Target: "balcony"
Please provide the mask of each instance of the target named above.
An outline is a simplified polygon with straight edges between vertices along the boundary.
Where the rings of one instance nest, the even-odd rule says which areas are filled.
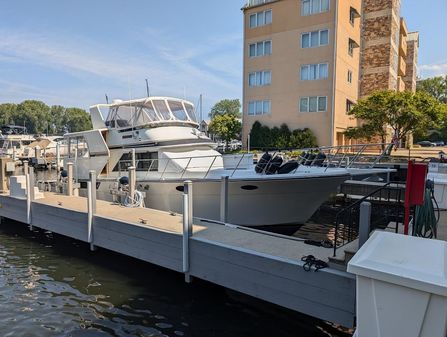
[[[246,9],[247,8],[258,6],[269,3],[274,2],[279,0],[247,0],[247,2],[244,8]]]

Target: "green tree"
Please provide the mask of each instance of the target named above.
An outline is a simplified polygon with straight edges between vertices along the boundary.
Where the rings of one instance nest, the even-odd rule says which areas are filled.
[[[365,138],[369,139],[375,136],[380,136],[384,142],[388,127],[392,129],[393,134],[397,136],[398,140],[402,140],[411,133],[429,129],[441,123],[446,112],[445,106],[430,95],[425,92],[417,92],[416,94],[409,92],[380,91],[373,94],[367,98],[359,101],[348,114],[362,120],[362,125],[358,127],[349,129],[345,133],[348,138]]]
[[[1,125],[14,124],[14,116],[16,116],[17,112],[17,104],[9,103],[3,103],[5,104],[0,104],[0,123]]]
[[[65,116],[66,108],[60,105],[52,105],[50,109],[50,129],[53,134],[61,133],[63,131],[64,125]]]
[[[222,115],[216,115],[211,121],[209,125],[209,129],[210,133],[214,134],[226,142],[226,147],[228,147],[228,142],[236,138],[240,134],[242,126],[240,121],[234,115],[230,114],[224,114]]]
[[[317,141],[316,137],[313,132],[309,129],[307,128],[303,128],[305,129],[297,129],[293,131],[290,137],[289,147],[292,148],[299,149],[308,148],[312,148],[317,147]]]
[[[87,130],[92,128],[92,125],[90,116],[85,110],[78,108],[66,108],[63,121],[63,125],[67,127],[70,132],[77,132]]]
[[[215,116],[220,115],[232,115],[236,117],[236,118],[240,118],[241,116],[241,105],[239,99],[224,99],[215,104],[212,108],[209,114],[209,116],[212,120]]]
[[[439,102],[443,103],[447,103],[447,75],[443,77],[441,76],[422,80],[417,82],[417,91],[423,91],[427,93],[436,98]]]
[[[40,101],[34,100],[25,100],[17,106],[17,116],[14,122],[18,125],[23,125],[27,127],[28,132],[33,133],[42,133],[46,132],[50,118],[50,108],[44,103]]]
[[[280,127],[279,130],[278,135],[275,141],[275,147],[279,149],[285,149],[289,147],[290,146],[290,142],[291,132],[289,128],[286,124],[283,123]]]
[[[255,121],[252,126],[252,128],[250,132],[250,148],[261,148],[262,146],[261,142],[262,144],[261,131],[262,125],[259,121]]]

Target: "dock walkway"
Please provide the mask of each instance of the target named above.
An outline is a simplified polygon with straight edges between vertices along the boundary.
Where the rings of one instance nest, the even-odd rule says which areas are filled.
[[[332,253],[332,249],[307,245],[300,241],[247,230],[236,227],[194,218],[193,233],[189,240],[189,269],[186,273],[188,277],[196,277],[314,317],[352,327],[354,323],[355,311],[355,277],[345,271],[329,268],[307,272],[302,268],[304,263],[300,259],[307,254],[327,262]],[[97,200],[96,211],[93,215],[92,236],[92,245],[117,252],[179,272],[184,272],[183,249],[183,219],[181,215],[145,208],[128,208],[109,202]],[[89,243],[88,227],[87,198],[45,192],[45,197],[31,202],[31,217],[27,217],[27,200],[13,198],[6,194],[0,194],[0,216],[8,218]]]

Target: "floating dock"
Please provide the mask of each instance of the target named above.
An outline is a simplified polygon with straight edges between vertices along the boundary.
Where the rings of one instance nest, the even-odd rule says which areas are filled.
[[[197,278],[321,319],[340,324],[347,327],[353,327],[355,320],[355,277],[345,271],[330,267],[318,270],[304,271],[302,256],[312,255],[324,261],[329,261],[334,249],[311,246],[299,240],[251,230],[216,222],[193,218],[192,231],[185,232],[184,216],[146,208],[128,208],[109,202],[97,200],[93,208],[91,198],[86,198],[45,192],[42,199],[15,198],[6,193],[0,194],[0,216],[82,241],[90,243],[92,249],[99,247],[120,253],[185,274],[186,281]]]

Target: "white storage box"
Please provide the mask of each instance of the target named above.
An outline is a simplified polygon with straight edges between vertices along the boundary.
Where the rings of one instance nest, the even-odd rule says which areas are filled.
[[[412,237],[386,232],[376,231],[348,264],[348,271],[356,275],[357,279],[357,337],[447,337],[447,242]]]

